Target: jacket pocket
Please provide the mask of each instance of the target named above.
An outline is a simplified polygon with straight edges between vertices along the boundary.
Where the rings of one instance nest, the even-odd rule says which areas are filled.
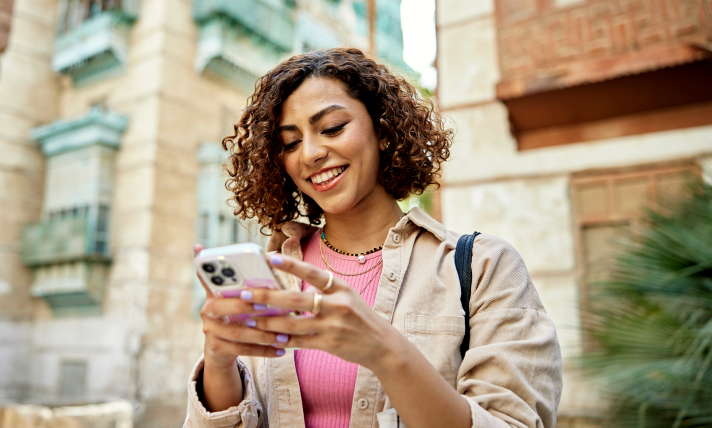
[[[439,316],[435,317],[413,313],[407,313],[406,317],[405,334],[406,338],[413,343],[426,358],[451,385],[455,388],[457,375],[461,361],[459,348],[464,336],[465,329],[463,316]]]

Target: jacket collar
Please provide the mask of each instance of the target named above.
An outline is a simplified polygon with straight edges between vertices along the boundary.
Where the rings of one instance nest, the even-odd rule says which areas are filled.
[[[303,260],[303,255],[301,249],[301,240],[314,234],[319,228],[298,222],[289,222],[282,225],[281,230],[273,231],[272,236],[267,246],[267,252],[280,251],[284,254]],[[446,233],[445,228],[441,223],[431,217],[419,208],[414,206],[394,227],[394,231],[407,234],[421,228],[426,230],[433,234],[438,240],[444,241]]]

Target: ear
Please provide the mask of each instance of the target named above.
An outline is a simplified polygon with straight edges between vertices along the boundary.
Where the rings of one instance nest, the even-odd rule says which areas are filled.
[[[387,138],[384,137],[379,139],[379,147],[380,151],[384,151],[388,149],[390,145],[390,144]]]

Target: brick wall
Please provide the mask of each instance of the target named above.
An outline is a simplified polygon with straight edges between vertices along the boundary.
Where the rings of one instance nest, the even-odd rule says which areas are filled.
[[[12,14],[13,0],[0,0],[0,53],[4,52],[7,45],[8,38],[9,34]]]
[[[519,0],[497,0],[498,21],[497,28],[502,80],[497,90],[501,98],[517,96],[535,91],[590,82],[696,60],[707,55],[712,47],[712,0],[587,0],[561,9],[545,1]]]

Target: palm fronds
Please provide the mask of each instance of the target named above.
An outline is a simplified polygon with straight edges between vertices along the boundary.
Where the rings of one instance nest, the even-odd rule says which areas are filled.
[[[698,186],[691,190],[692,195],[669,214],[650,213],[644,230],[625,246],[607,280],[590,284],[587,299],[586,335],[595,343],[595,349],[582,357],[583,366],[592,377],[602,381],[612,403],[609,426],[632,427],[712,427],[712,186]]]

